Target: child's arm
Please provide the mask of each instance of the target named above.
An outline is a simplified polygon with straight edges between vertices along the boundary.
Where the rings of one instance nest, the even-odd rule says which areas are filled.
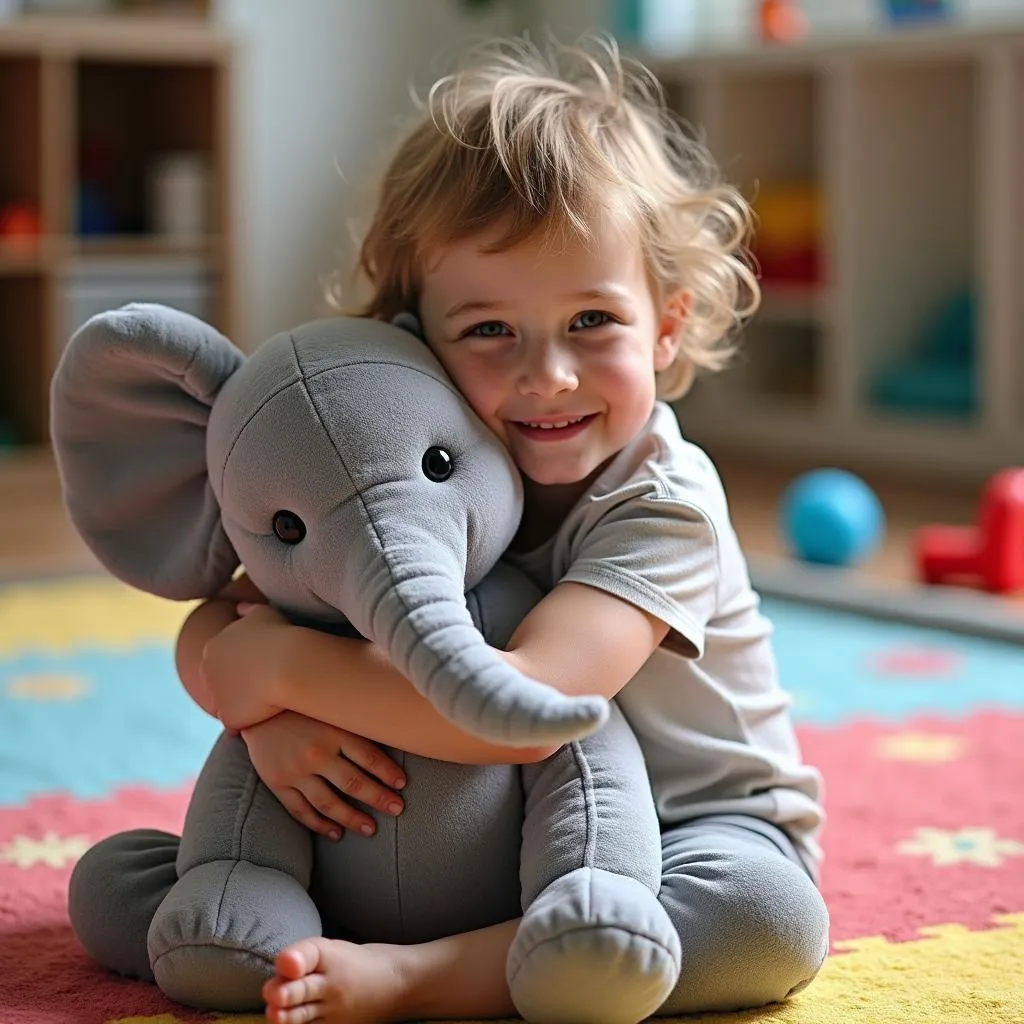
[[[217,596],[202,603],[192,611],[183,624],[177,639],[175,651],[175,664],[180,679],[186,691],[200,708],[213,717],[217,717],[213,699],[201,672],[203,651],[207,641],[239,618],[236,609],[238,601],[264,601],[264,597],[245,575],[229,583]]]
[[[444,718],[390,663],[383,651],[371,644],[290,626],[270,608],[257,608],[206,645],[203,673],[226,702],[218,707],[224,720],[232,725],[232,699],[237,699],[237,726],[254,704],[293,710],[387,745],[432,758],[464,763],[529,763],[550,755],[552,747],[524,748],[503,747],[471,736]],[[518,669],[569,694],[599,694],[611,698],[628,682],[665,636],[668,628],[661,620],[610,594],[581,584],[565,583],[557,587],[526,616],[502,656]],[[231,695],[231,679],[236,678],[244,660],[252,688],[244,694]]]

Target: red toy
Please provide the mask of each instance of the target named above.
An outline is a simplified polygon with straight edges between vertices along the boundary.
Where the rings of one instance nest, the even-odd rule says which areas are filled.
[[[39,214],[35,207],[30,203],[13,202],[0,206],[0,246],[15,248],[34,245],[41,231],[41,226]]]
[[[757,11],[759,33],[762,43],[791,43],[799,41],[806,36],[808,29],[808,20],[796,0],[759,0]]]
[[[924,583],[936,584],[970,578],[992,593],[1006,593],[1024,588],[1024,469],[1015,468],[1000,472],[990,479],[983,493],[976,525],[967,527],[936,525],[921,528],[916,537],[916,553],[918,572]]]

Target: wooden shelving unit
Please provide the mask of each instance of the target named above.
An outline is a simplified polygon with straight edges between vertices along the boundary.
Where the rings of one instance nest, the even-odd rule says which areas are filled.
[[[715,451],[839,464],[972,484],[1002,466],[1024,463],[1024,73],[1024,26],[995,30],[902,30],[876,38],[799,48],[762,49],[649,62],[665,84],[674,105],[703,135],[728,177],[752,197],[765,188],[794,184],[815,189],[823,211],[819,279],[800,286],[765,283],[764,307],[744,333],[740,363],[724,375],[702,379],[677,408],[686,433]],[[975,307],[974,348],[955,387],[961,395],[973,381],[973,403],[924,404],[880,399],[878,380],[896,361],[921,347],[926,326],[954,296],[970,292]]]
[[[0,203],[27,204],[37,212],[42,232],[35,237],[0,238],[0,440],[9,431],[20,444],[39,444],[47,439],[49,381],[76,314],[87,307],[80,281],[99,281],[93,302],[107,294],[120,297],[112,302],[158,298],[179,280],[202,298],[202,311],[226,334],[233,335],[235,292],[230,202],[232,40],[201,17],[165,16],[140,12],[114,16],[28,16],[0,25]],[[208,169],[207,235],[183,241],[154,233],[146,193],[147,174],[154,160],[167,153],[197,154]],[[81,214],[83,167],[99,144],[105,182],[106,226],[88,228]]]

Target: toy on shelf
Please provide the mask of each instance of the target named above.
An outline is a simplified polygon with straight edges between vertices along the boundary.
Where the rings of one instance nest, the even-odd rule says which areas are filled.
[[[116,234],[127,229],[122,222],[114,198],[125,191],[119,175],[120,163],[114,143],[107,138],[90,136],[81,140],[79,154],[79,177],[76,185],[75,200],[76,208],[75,225],[77,233],[82,236],[100,236]]]
[[[792,482],[784,494],[781,507],[781,527],[792,553],[801,560],[824,565],[849,566],[865,559],[878,547],[884,535],[885,518],[881,503],[873,490],[860,477],[840,469],[826,468],[805,473]]]
[[[762,43],[791,43],[800,41],[805,38],[808,32],[809,24],[807,17],[796,0],[759,0],[757,13],[759,36]]]
[[[974,582],[992,593],[1006,593],[1024,589],[1024,468],[1011,468],[996,474],[989,480],[983,492],[975,526],[931,525],[921,528],[916,535],[916,561],[919,576],[924,583]]]
[[[21,248],[35,245],[42,230],[39,212],[34,204],[26,202],[10,202],[0,206],[0,245],[10,248]]]
[[[871,399],[878,406],[903,413],[932,413],[955,416],[970,416],[977,408],[975,364],[977,311],[974,293],[965,289],[948,299],[928,322],[910,353],[880,370],[871,383]]]
[[[896,23],[915,22],[925,20],[946,18],[952,13],[953,5],[952,0],[884,0],[883,6],[891,21]]]
[[[752,201],[757,223],[754,248],[762,280],[766,285],[816,286],[821,279],[822,202],[820,189],[809,183],[764,185]]]

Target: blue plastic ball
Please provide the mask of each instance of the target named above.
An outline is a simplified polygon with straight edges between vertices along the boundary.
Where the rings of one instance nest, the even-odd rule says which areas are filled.
[[[781,524],[786,539],[795,556],[807,562],[838,566],[852,565],[870,555],[881,542],[885,528],[884,512],[876,494],[866,483],[854,474],[838,469],[821,469],[804,474],[794,480],[784,493],[781,509]]]

